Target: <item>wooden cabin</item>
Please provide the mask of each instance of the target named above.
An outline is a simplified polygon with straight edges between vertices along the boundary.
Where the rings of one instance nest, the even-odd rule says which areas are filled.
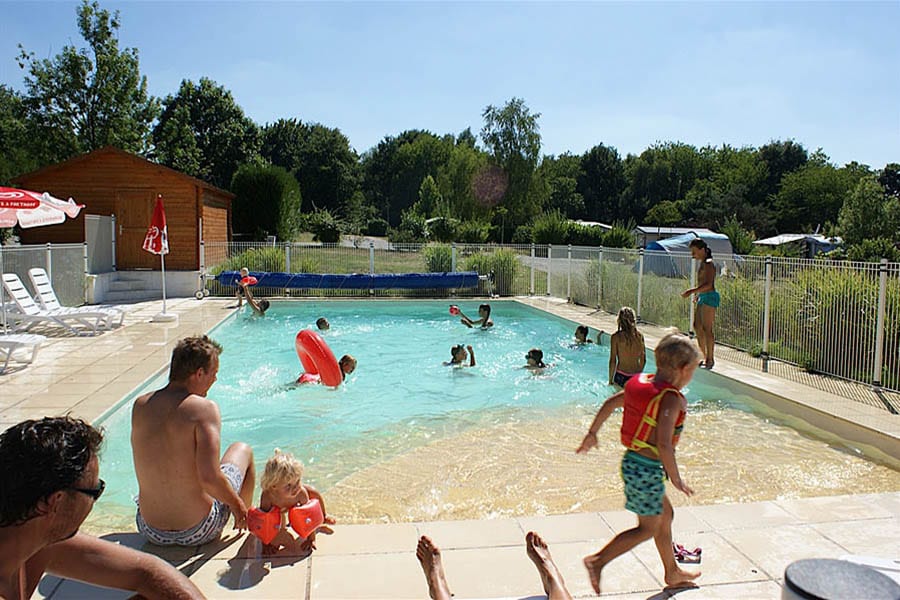
[[[233,194],[203,181],[110,146],[16,177],[13,181],[14,186],[39,192],[47,192],[62,199],[72,198],[85,206],[78,218],[56,225],[21,230],[21,244],[62,243],[81,243],[85,241],[84,215],[116,215],[116,264],[118,270],[159,269],[160,258],[143,250],[142,246],[151,218],[157,194],[162,194],[166,216],[170,252],[166,257],[166,270],[198,270],[200,266],[199,246],[201,239],[207,242],[226,242],[231,240],[231,219]]]

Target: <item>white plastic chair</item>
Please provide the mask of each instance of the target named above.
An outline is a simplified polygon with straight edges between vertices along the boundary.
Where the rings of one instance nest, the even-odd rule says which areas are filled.
[[[43,268],[35,267],[28,270],[29,278],[36,293],[34,298],[44,311],[52,311],[66,309],[86,313],[94,313],[99,312],[107,314],[107,324],[109,328],[121,326],[124,318],[124,311],[116,307],[95,307],[91,306],[79,307],[65,307],[61,305],[50,281],[48,274]]]
[[[7,319],[25,331],[38,324],[47,324],[61,327],[75,334],[85,333],[74,328],[79,325],[87,329],[88,333],[95,334],[102,328],[109,327],[109,312],[91,311],[83,311],[66,308],[50,311],[40,309],[18,276],[13,273],[4,273],[2,283],[17,309],[7,313]]]
[[[47,340],[45,336],[34,334],[0,334],[0,360],[3,360],[3,364],[0,368],[0,374],[4,373],[8,367],[11,360],[30,364],[36,359],[38,351],[42,343]],[[19,352],[19,356],[14,358],[14,354],[20,350],[30,350],[30,354],[27,352]]]

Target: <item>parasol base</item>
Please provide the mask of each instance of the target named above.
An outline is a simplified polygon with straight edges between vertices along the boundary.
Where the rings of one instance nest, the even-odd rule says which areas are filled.
[[[154,315],[151,321],[155,323],[159,322],[163,323],[170,322],[178,322],[178,315],[174,313],[161,312]]]

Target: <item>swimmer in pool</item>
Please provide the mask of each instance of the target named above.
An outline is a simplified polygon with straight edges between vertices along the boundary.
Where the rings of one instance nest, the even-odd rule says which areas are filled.
[[[446,366],[465,367],[472,367],[476,366],[476,362],[474,350],[472,345],[464,346],[461,344],[451,347],[451,361],[442,363]],[[468,366],[465,363],[467,355],[470,359]]]

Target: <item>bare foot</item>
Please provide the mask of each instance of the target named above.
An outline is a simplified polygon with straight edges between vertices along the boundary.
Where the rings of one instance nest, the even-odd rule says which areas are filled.
[[[697,587],[697,584],[692,581],[700,576],[702,572],[688,572],[676,567],[674,571],[665,575],[666,588],[692,588]]]
[[[544,590],[550,600],[557,600],[572,599],[565,587],[563,579],[551,557],[548,546],[536,532],[528,532],[526,536],[526,552],[535,565],[540,575]]]
[[[434,600],[450,600],[452,596],[446,581],[442,565],[440,550],[427,536],[421,536],[418,542],[416,551],[416,555],[423,569],[428,584],[430,597]]]
[[[591,585],[595,593],[599,595],[601,593],[600,588],[600,577],[602,569],[605,565],[596,555],[591,555],[584,558],[583,562],[588,572]]]

